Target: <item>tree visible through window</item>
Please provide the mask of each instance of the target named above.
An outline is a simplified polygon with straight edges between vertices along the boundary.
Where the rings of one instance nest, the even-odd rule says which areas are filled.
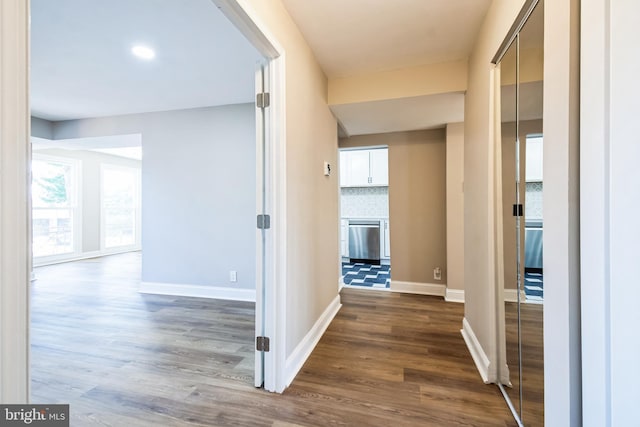
[[[74,243],[74,211],[76,207],[77,168],[75,163],[53,158],[40,158],[35,156],[32,163],[33,239],[33,257],[40,257],[71,253],[75,252]]]

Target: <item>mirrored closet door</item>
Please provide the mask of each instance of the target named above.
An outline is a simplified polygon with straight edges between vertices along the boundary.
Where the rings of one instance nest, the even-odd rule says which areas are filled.
[[[502,249],[499,254],[504,276],[500,294],[504,302],[504,333],[499,344],[503,360],[500,364],[501,390],[518,423],[527,426],[544,425],[543,311],[544,291],[544,279],[542,261],[542,237],[544,230],[542,212],[542,189],[543,185],[542,162],[543,130],[542,126],[543,94],[543,0],[526,1],[523,9],[495,59],[500,74],[500,122],[498,143],[501,162],[497,166],[501,178],[502,198]]]

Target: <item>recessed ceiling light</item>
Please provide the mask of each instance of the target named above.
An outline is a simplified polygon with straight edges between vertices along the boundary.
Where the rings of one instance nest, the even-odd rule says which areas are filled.
[[[149,60],[153,59],[155,56],[155,51],[152,49],[146,46],[142,45],[135,45],[131,50],[134,55],[142,59]]]

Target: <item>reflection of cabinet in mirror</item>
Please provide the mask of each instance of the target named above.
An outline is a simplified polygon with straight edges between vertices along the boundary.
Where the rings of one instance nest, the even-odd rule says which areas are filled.
[[[497,131],[496,145],[500,160],[496,165],[496,173],[500,175],[502,183],[501,204],[497,219],[502,224],[501,231],[502,243],[498,254],[503,278],[498,290],[505,304],[497,315],[505,328],[498,336],[501,361],[499,365],[501,382],[499,386],[519,425],[542,425],[544,421],[543,393],[544,389],[542,304],[543,296],[543,272],[541,260],[541,236],[543,232],[542,203],[542,158],[543,28],[543,0],[528,0],[521,13],[494,60],[500,80],[500,97],[501,125]]]

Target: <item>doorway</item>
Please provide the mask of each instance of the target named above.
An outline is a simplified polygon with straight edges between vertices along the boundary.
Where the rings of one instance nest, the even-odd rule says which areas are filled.
[[[226,278],[231,284],[229,288],[234,297],[252,295],[258,307],[263,304],[271,292],[268,288],[274,286],[272,281],[276,270],[274,264],[278,255],[267,250],[275,245],[271,230],[276,231],[277,227],[263,227],[255,233],[255,215],[269,215],[274,208],[276,195],[271,188],[278,188],[273,177],[275,173],[270,163],[277,157],[277,151],[273,150],[276,145],[272,145],[275,126],[268,124],[280,116],[268,114],[268,105],[260,106],[257,110],[253,104],[254,93],[252,89],[252,100],[250,108],[243,108],[255,116],[256,130],[250,137],[254,153],[246,159],[254,172],[245,177],[254,189],[249,205],[257,206],[248,213],[248,227],[240,229],[244,233],[248,233],[256,248],[245,253],[243,264],[249,265],[254,275],[244,275],[237,270],[225,271]],[[255,309],[255,336],[271,336],[271,350],[278,347],[275,334],[273,314],[264,309]],[[276,390],[276,374],[273,368],[264,378],[262,364],[275,365],[274,358],[265,358],[263,352],[256,351],[256,371],[255,386],[263,386],[268,390]],[[271,82],[278,78],[277,69],[265,77],[264,72],[271,68],[272,60],[261,65],[256,74],[253,65],[250,71],[252,80],[261,83],[255,86],[262,92],[268,91]],[[238,289],[232,287],[242,280],[247,281],[247,276],[253,289]],[[167,161],[167,165],[177,170],[191,170],[189,169],[176,167],[180,154],[176,152],[176,158]],[[271,97],[271,105],[280,103],[279,94],[275,91]],[[156,286],[155,293],[172,293],[171,289]],[[153,196],[156,200],[162,196],[162,191],[156,191]],[[150,125],[145,131],[153,135],[154,129]],[[217,10],[211,3],[204,1],[210,9]],[[143,263],[143,270],[154,263]],[[150,281],[151,286],[165,283]],[[168,227],[166,233],[170,235],[173,227]],[[274,52],[266,52],[273,59]],[[56,132],[64,127],[56,125]],[[220,166],[208,170],[221,170]],[[225,297],[216,293],[213,297]],[[253,348],[250,341],[246,347]],[[200,207],[199,203],[201,198],[195,202]],[[192,133],[190,139],[196,139]],[[195,296],[212,296],[210,295],[191,295]],[[207,195],[206,191],[198,194]],[[150,247],[157,248],[157,243]],[[233,242],[233,238],[225,240]],[[100,127],[99,120],[95,122]],[[255,191],[256,186],[261,191]],[[225,226],[222,230],[229,230]],[[146,175],[144,179],[150,179]],[[255,253],[256,259],[252,259]]]
[[[340,172],[340,199],[341,221],[340,237],[341,243],[341,286],[355,287],[362,289],[390,290],[391,278],[391,253],[389,219],[389,179],[388,146],[344,149],[339,150]]]
[[[526,302],[535,303],[542,303],[544,299],[543,252],[543,231],[544,227],[543,210],[543,135],[537,134],[527,134],[525,141],[525,205],[524,216],[525,224],[524,247],[524,267],[525,275],[523,284]]]

